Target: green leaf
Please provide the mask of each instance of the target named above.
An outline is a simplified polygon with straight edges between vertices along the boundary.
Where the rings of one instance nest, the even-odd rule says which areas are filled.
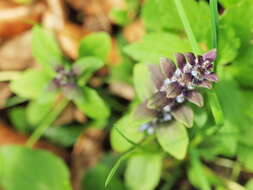
[[[52,68],[56,65],[62,64],[63,56],[59,47],[52,34],[48,31],[37,25],[33,27],[32,34],[32,51],[33,55],[38,62],[42,65],[49,71],[53,74],[53,72]]]
[[[151,97],[155,90],[155,89],[152,83],[150,73],[146,65],[142,64],[136,64],[134,67],[134,74],[133,78],[134,82],[134,86],[138,96],[142,101],[146,100]]]
[[[1,171],[0,182],[1,186],[6,190],[22,190],[20,189],[29,190],[71,190],[70,179],[69,173],[67,168],[63,161],[57,157],[48,152],[39,150],[35,150],[17,146],[6,146],[0,148],[0,156],[1,164],[0,173]]]
[[[253,190],[253,179],[251,179],[247,182],[246,186],[246,190]]]
[[[219,54],[217,62],[218,66],[220,64],[225,64],[229,63],[235,59],[238,54],[238,53],[240,46],[240,37],[239,39],[235,32],[235,31],[232,27],[226,26],[221,26],[219,30],[219,37],[218,48]]]
[[[143,7],[142,12],[142,18],[144,19],[144,23],[148,30],[154,31],[160,31],[171,30],[179,32],[184,31],[184,28],[180,20],[178,13],[176,9],[174,0],[146,0]],[[182,3],[185,10],[194,34],[197,36],[197,40],[201,41],[206,38],[206,35],[210,27],[210,13],[208,5],[206,2],[202,1],[197,2],[193,0],[182,0]],[[165,47],[171,46],[171,44],[164,43]]]
[[[32,99],[36,99],[42,92],[47,86],[49,81],[51,78],[45,70],[39,70],[31,69],[26,71],[16,79],[12,81],[10,86],[12,91],[18,95],[22,97]]]
[[[237,152],[239,160],[246,169],[252,172],[253,172],[253,161],[252,163],[253,155],[253,148],[248,146],[241,145],[238,149],[238,154]]]
[[[85,113],[88,116],[94,119],[98,119],[99,120],[108,118],[110,114],[110,110],[104,101],[99,95],[96,91],[88,87],[84,87],[80,90],[82,91],[82,96],[78,97],[75,99],[74,100],[75,103],[81,111]]]
[[[84,128],[83,126],[58,126],[56,127],[51,127],[46,130],[44,134],[44,136],[52,142],[56,144],[63,145],[61,146],[68,147],[74,145],[77,139],[82,132]]]
[[[161,173],[162,167],[162,156],[161,154],[149,153],[138,153],[140,154],[134,155],[129,159],[126,170],[125,177],[126,183],[130,190],[153,190],[158,184],[160,180]]]
[[[46,93],[42,95],[35,100],[32,101],[28,104],[26,112],[27,119],[30,125],[35,126],[37,126],[44,118],[45,120],[46,115],[52,110],[56,100],[56,94]]]
[[[73,68],[79,74],[78,79],[78,84],[81,86],[85,85],[88,81],[94,72],[102,67],[104,64],[101,60],[95,57],[84,57],[79,59],[74,63]]]
[[[81,190],[123,190],[125,189],[124,185],[120,181],[118,176],[114,176],[111,181],[106,188],[104,185],[104,183],[108,174],[110,170],[106,165],[99,163],[94,167],[89,169],[85,174],[85,176],[83,180],[82,181],[82,186]]]
[[[243,0],[219,0],[220,3],[226,8],[228,8],[232,6],[237,4]]]
[[[110,37],[107,33],[103,32],[96,32],[98,33],[93,33],[87,36],[83,39],[81,40],[79,52],[79,57],[92,56],[99,58],[103,61],[106,61],[111,47],[111,41]]]
[[[160,32],[162,33],[151,33],[146,35],[139,41],[135,43],[129,45],[125,47],[125,51],[128,55],[141,62],[146,62],[150,63],[159,61],[161,57],[167,56],[168,57],[174,59],[174,54],[177,52],[187,52],[191,50],[191,48],[188,41],[179,37],[176,35],[168,33],[164,33]]]
[[[216,91],[212,91],[208,92],[208,97],[211,110],[216,124],[219,125],[223,125],[224,123],[224,119],[223,112],[221,107],[220,102],[215,92]]]
[[[113,8],[110,12],[109,16],[111,20],[119,25],[122,25],[123,26],[129,23],[132,20],[129,17],[128,11],[126,10],[119,9],[117,8]]]
[[[130,115],[126,115],[118,121],[117,122],[113,128],[111,132],[111,136],[110,138],[113,149],[119,152],[123,152],[128,150],[129,148],[133,147],[133,144],[128,142],[121,134],[120,135],[116,129],[116,128],[122,132],[127,138],[136,143],[140,142],[144,135],[139,129],[142,123],[137,121],[136,122],[132,120],[132,116]]]
[[[166,126],[162,126],[158,128],[156,134],[158,141],[162,147],[164,151],[168,152],[169,153],[174,157],[180,160],[184,158],[187,152],[187,149],[189,141],[186,128],[181,124],[178,123],[178,122],[174,122]]]
[[[204,190],[211,190],[211,187],[208,180],[207,172],[205,171],[203,166],[200,160],[198,153],[194,150],[192,150],[191,153],[191,163],[190,167],[188,171],[188,176],[192,184],[199,189]]]
[[[26,118],[26,112],[25,107],[16,107],[12,109],[8,112],[9,118],[10,119],[12,124],[16,129],[22,133],[26,133],[29,132],[29,124]]]

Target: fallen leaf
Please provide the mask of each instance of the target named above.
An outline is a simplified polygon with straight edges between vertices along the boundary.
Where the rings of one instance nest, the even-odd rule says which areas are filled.
[[[84,30],[79,26],[74,24],[68,23],[66,23],[63,28],[56,33],[58,34],[57,36],[59,40],[61,47],[67,56],[68,56],[72,59],[76,60],[78,57],[78,53],[79,45],[81,38],[87,35],[88,33],[88,32]]]
[[[44,10],[45,10],[45,6],[44,3],[39,2],[35,4],[28,6],[20,6],[12,7],[14,6],[7,7],[0,9],[0,37],[3,38],[7,38],[12,37],[25,31],[29,29],[33,26],[33,24],[39,21]]]
[[[87,130],[78,138],[77,142],[74,147],[72,154],[71,170],[72,176],[72,184],[75,190],[79,190],[80,188],[81,182],[85,174],[85,171],[89,168],[95,165],[101,157],[102,153],[103,146],[103,142],[105,135],[103,131],[102,130],[94,129],[91,128]]]
[[[8,83],[0,83],[0,109],[4,108],[5,106],[6,101],[11,95],[12,94],[10,89]]]
[[[118,95],[118,96],[128,100],[132,100],[134,98],[135,94],[134,90],[132,86],[125,83],[117,82],[112,82],[110,85],[110,90],[113,94]]]
[[[137,20],[124,27],[123,31],[123,35],[126,39],[128,42],[132,43],[141,39],[145,33],[145,28],[142,20]]]
[[[0,70],[22,70],[34,65],[34,60],[32,56],[31,43],[31,39],[32,39],[30,30],[10,40],[3,44],[4,45],[0,47],[0,58],[1,56],[0,63]]]

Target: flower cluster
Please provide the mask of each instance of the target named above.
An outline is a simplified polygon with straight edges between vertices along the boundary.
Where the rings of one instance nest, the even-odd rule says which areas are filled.
[[[142,117],[152,117],[151,121],[141,126],[141,130],[146,131],[149,133],[153,133],[157,125],[169,122],[174,119],[189,127],[191,127],[193,123],[193,112],[190,107],[186,106],[184,102],[188,101],[200,107],[203,107],[203,96],[196,90],[200,87],[211,89],[212,87],[212,83],[218,81],[217,76],[212,72],[213,68],[213,63],[216,58],[216,50],[212,50],[204,54],[196,56],[192,53],[184,53],[186,54],[177,53],[176,55],[177,67],[172,60],[165,58],[161,58],[160,65],[154,64],[149,65],[150,74],[156,90],[152,96],[138,107],[136,114]]]
[[[56,75],[55,76],[52,80],[49,85],[49,89],[50,91],[61,90],[63,94],[67,97],[71,99],[75,97],[73,96],[77,96],[78,92],[78,88],[76,84],[77,73],[76,73],[74,69],[68,69],[61,65],[59,65],[55,67],[55,71]]]

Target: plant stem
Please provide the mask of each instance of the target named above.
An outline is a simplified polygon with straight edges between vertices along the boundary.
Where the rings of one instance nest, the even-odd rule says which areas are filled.
[[[210,6],[211,20],[212,36],[212,48],[218,48],[218,22],[219,24],[218,17],[218,9],[217,0],[210,0]]]
[[[175,0],[175,4],[179,15],[183,24],[185,30],[191,45],[194,53],[196,54],[200,54],[200,50],[198,44],[191,27],[189,21],[187,17],[183,6],[181,0]]]
[[[69,102],[69,100],[65,98],[62,100],[61,100],[49,114],[42,124],[38,126],[38,127],[33,133],[28,140],[26,144],[27,147],[32,147],[39,139],[43,134],[48,127],[54,122],[59,115],[64,109],[68,104]]]
[[[212,40],[212,48],[218,49],[218,33],[219,27],[218,29],[219,22],[219,18],[218,20],[219,16],[218,9],[218,4],[217,0],[210,0],[210,7],[211,23]],[[214,64],[214,70],[216,71],[217,66],[218,65]],[[219,53],[217,50],[217,55],[216,55],[218,58],[218,53]]]
[[[20,72],[16,71],[2,71],[4,72],[0,72],[0,82],[8,81],[17,79],[20,75]]]

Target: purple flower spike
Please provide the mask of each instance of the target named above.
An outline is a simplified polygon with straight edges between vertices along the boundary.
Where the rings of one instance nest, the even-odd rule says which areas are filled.
[[[156,126],[165,123],[171,122],[175,120],[184,124],[185,126],[190,127],[193,125],[193,119],[194,113],[190,107],[184,105],[188,101],[200,107],[204,105],[203,96],[196,90],[199,88],[204,88],[211,89],[213,82],[218,82],[218,78],[212,70],[213,68],[213,63],[216,58],[216,50],[214,49],[202,55],[195,56],[193,53],[177,53],[176,57],[178,69],[171,59],[163,58],[160,61],[160,66],[154,64],[149,66],[152,80],[156,88],[156,91],[153,96],[138,107],[136,114],[146,115],[148,117],[152,116],[152,120],[149,123],[153,130],[155,131]]]

